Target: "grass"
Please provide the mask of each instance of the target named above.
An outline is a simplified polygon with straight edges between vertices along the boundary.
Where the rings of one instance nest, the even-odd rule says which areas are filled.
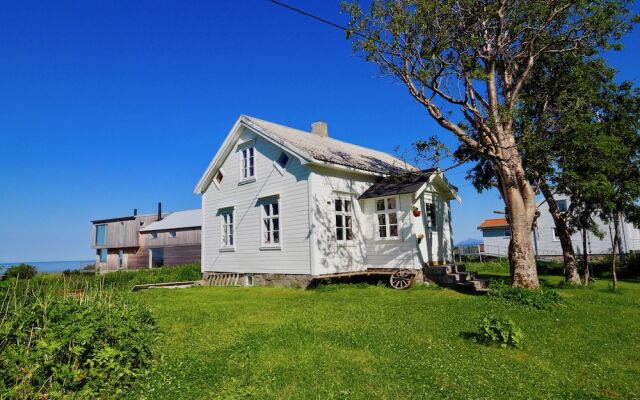
[[[133,294],[150,307],[164,336],[155,344],[156,365],[129,394],[130,398],[163,399],[271,398],[290,399],[377,399],[418,398],[470,399],[551,398],[579,399],[640,397],[640,283],[621,282],[619,293],[609,292],[606,281],[598,281],[592,288],[558,289],[564,305],[543,311],[446,290],[418,287],[405,291],[396,291],[380,286],[342,285],[323,290],[200,287],[185,289],[143,291]],[[476,320],[485,313],[511,319],[525,334],[520,349],[505,349],[477,344],[464,338],[464,333],[476,329]],[[489,266],[483,274],[499,277],[508,272]],[[555,285],[563,279],[558,276],[542,276],[543,283]]]

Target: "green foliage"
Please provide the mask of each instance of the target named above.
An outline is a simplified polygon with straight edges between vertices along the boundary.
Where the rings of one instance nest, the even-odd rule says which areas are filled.
[[[543,286],[539,289],[532,290],[521,287],[511,287],[500,281],[494,281],[490,283],[491,291],[487,294],[490,299],[521,305],[540,310],[550,309],[558,305],[562,304],[562,300],[559,294],[555,290]]]
[[[483,316],[478,322],[478,331],[475,336],[475,339],[479,342],[485,344],[494,344],[503,348],[510,347],[519,347],[524,335],[521,329],[516,326],[514,322],[509,319],[500,318],[493,316]]]
[[[58,292],[53,285],[21,288],[17,283],[11,287],[5,288],[0,306],[0,393],[9,398],[22,399],[49,398],[116,398],[123,395],[134,379],[144,374],[151,358],[151,347],[156,337],[155,322],[146,307],[123,293],[106,290],[79,290]]]
[[[37,275],[37,268],[33,266],[23,263],[18,265],[12,266],[7,269],[2,276],[2,279],[5,280],[10,278],[27,279],[31,279]]]

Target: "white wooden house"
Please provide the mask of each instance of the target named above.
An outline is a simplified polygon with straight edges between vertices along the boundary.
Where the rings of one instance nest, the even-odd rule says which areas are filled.
[[[448,183],[439,170],[421,171],[388,154],[329,138],[327,124],[315,122],[310,133],[247,116],[241,116],[234,125],[197,185],[195,192],[202,195],[202,270],[205,277],[214,273],[226,272],[239,274],[246,284],[304,284],[314,278],[338,274],[378,269],[408,269],[421,271],[425,265],[452,262],[452,242],[450,201],[458,198],[455,188]]]
[[[534,250],[538,257],[561,258],[562,250],[559,238],[556,234],[554,221],[548,209],[548,204],[539,199],[541,204],[539,207],[540,215],[537,220],[532,235]],[[510,231],[506,219],[502,218],[485,219],[478,227],[482,232],[484,247],[484,254],[492,256],[507,257],[510,238]],[[599,229],[604,235],[603,239],[587,231],[587,252],[593,255],[604,255],[612,253],[613,233],[613,224],[605,222],[598,218],[594,218]],[[621,223],[621,232],[622,250],[626,253],[640,250],[640,229],[624,219]],[[582,233],[577,231],[570,237],[575,251],[580,254],[583,246]],[[556,195],[555,200],[560,211],[567,210],[570,204],[570,199],[566,196]]]

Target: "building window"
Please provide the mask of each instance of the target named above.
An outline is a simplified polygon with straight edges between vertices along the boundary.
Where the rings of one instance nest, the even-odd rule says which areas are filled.
[[[254,147],[247,147],[241,150],[242,154],[242,164],[241,173],[242,179],[248,179],[254,176]]]
[[[99,258],[99,262],[101,263],[105,263],[107,262],[108,254],[108,250],[106,249],[99,249],[98,252]]]
[[[219,170],[215,177],[215,181],[218,185],[221,184],[221,183],[223,179],[223,173],[220,171]]]
[[[506,229],[504,232],[503,236],[505,237],[509,237],[511,236],[511,232],[510,229]]]
[[[277,199],[268,203],[262,204],[262,246],[272,246],[276,247],[280,246],[280,235],[279,212],[279,203]]]
[[[558,237],[556,228],[554,227],[551,228],[553,241],[559,241],[559,237]]]
[[[397,238],[399,234],[397,210],[397,199],[395,198],[376,199],[376,218],[378,226],[378,237],[382,239],[389,238]]]
[[[153,232],[151,235],[152,239],[156,239],[158,238],[158,234],[157,232]]]
[[[171,231],[170,230],[169,235],[171,238],[176,238],[177,232],[175,231]]]
[[[556,204],[559,211],[562,212],[566,212],[567,210],[567,200],[556,200]]]
[[[425,206],[429,227],[432,231],[436,231],[437,229],[436,207],[436,203],[426,203]]]
[[[234,238],[234,216],[233,209],[220,214],[222,218],[221,223],[221,248],[233,248],[235,243]]]
[[[97,246],[101,246],[106,245],[107,228],[107,224],[99,224],[101,225],[96,225],[96,230],[95,245]]]
[[[277,161],[277,164],[284,169],[289,160],[289,156],[283,152],[284,153],[281,153]]]
[[[352,224],[353,216],[352,201],[347,199],[334,199],[334,203],[336,226],[336,241],[348,241],[353,240]]]
[[[118,251],[118,269],[122,269],[123,268],[124,260],[124,250],[120,249]]]

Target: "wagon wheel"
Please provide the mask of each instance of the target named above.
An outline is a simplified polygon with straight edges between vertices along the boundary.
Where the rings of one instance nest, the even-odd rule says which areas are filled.
[[[414,280],[414,276],[413,272],[405,269],[400,270],[396,271],[390,276],[390,285],[395,289],[401,290],[410,288],[412,285]]]

